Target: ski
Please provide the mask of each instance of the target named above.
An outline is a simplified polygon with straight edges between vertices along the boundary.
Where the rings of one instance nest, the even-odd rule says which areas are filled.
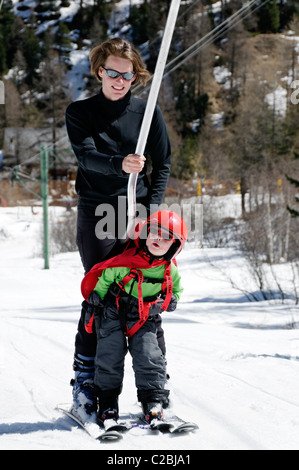
[[[126,424],[127,423],[119,422],[121,423],[117,423],[109,425],[106,424],[107,428],[103,429],[101,434],[97,437],[98,440],[103,441],[113,441],[118,440],[123,438],[123,433],[131,429],[131,426]]]
[[[84,422],[80,418],[72,408],[71,405],[57,405],[56,408],[79,425],[89,436],[97,440],[104,441],[114,441],[122,439],[122,434],[130,429],[131,425],[125,422],[121,422],[117,423],[113,422],[108,428],[103,429],[97,424],[95,416],[88,421]]]
[[[83,422],[70,405],[57,405],[56,408],[79,425],[92,438],[101,441],[116,441],[122,439],[124,433],[134,428],[139,428],[151,432],[160,432],[163,434],[175,434],[182,435],[182,434],[195,431],[199,428],[197,424],[192,422],[186,421],[175,415],[168,417],[163,420],[155,420],[151,423],[149,423],[141,416],[132,415],[127,419],[125,418],[116,423],[111,420],[107,420],[106,427],[104,430],[97,424],[95,416],[88,421]]]
[[[182,419],[177,416],[173,416],[167,420],[171,426],[170,431],[170,433],[174,434],[178,434],[183,433],[196,431],[199,428],[197,424],[189,421],[186,421]]]

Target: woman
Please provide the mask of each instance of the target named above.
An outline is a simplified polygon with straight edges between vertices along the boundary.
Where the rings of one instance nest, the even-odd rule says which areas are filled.
[[[144,207],[149,212],[157,209],[163,200],[170,171],[171,149],[165,123],[160,108],[156,106],[148,136],[145,154],[150,156],[152,169],[150,183],[147,175],[146,157],[134,154],[147,101],[131,96],[131,87],[141,82],[145,86],[149,75],[139,54],[129,41],[119,38],[113,38],[94,48],[90,54],[91,71],[102,84],[99,94],[87,99],[71,103],[66,110],[66,124],[70,141],[78,161],[78,169],[76,183],[76,190],[79,196],[77,230],[77,242],[83,266],[86,274],[96,263],[120,253],[123,246],[119,241],[121,229],[126,226],[126,207],[125,202],[129,173],[139,173],[136,189],[136,200],[139,205],[141,213]],[[94,358],[96,350],[96,336],[85,333],[84,323],[88,305],[84,300],[75,343],[75,357],[74,361],[75,379],[72,383],[73,389],[74,407],[89,414],[95,410],[95,404],[91,388],[94,371]],[[162,328],[158,332],[160,348],[165,355],[165,346]]]

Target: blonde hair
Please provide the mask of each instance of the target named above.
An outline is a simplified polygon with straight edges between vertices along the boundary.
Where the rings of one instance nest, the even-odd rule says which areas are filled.
[[[107,59],[110,55],[130,60],[133,66],[133,70],[136,75],[136,77],[132,85],[136,85],[141,82],[145,86],[147,81],[150,77],[150,74],[147,69],[138,52],[130,42],[122,38],[114,38],[104,42],[100,45],[92,49],[89,55],[89,59],[91,64],[91,72],[100,82],[101,80],[98,74],[99,67],[104,66]]]

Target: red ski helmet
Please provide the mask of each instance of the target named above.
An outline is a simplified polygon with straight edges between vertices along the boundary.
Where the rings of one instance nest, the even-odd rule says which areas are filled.
[[[135,234],[136,233],[135,242],[139,248],[144,248],[146,240],[150,231],[155,231],[167,234],[173,239],[173,243],[168,251],[164,256],[165,260],[169,261],[180,253],[188,237],[188,230],[185,222],[176,212],[164,210],[160,210],[150,215],[147,220],[137,226]]]

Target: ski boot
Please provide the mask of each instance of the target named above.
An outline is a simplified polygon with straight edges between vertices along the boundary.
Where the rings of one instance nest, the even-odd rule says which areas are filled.
[[[142,408],[144,415],[144,421],[149,424],[151,424],[158,421],[162,421],[163,419],[163,412],[162,403],[158,402],[150,402],[148,403],[142,403]]]
[[[73,367],[75,371],[75,378],[70,381],[73,388],[72,394],[73,398],[72,411],[84,422],[95,419],[97,408],[97,400],[94,391],[94,386],[93,382],[94,376],[94,365],[93,358],[88,358],[79,355],[75,357]]]
[[[97,422],[100,427],[106,429],[108,429],[115,425],[119,424],[118,423],[119,416],[118,409],[114,407],[110,407],[106,409],[101,409],[98,411],[97,418]]]
[[[97,414],[97,422],[100,427],[106,429],[118,423],[119,416],[118,397],[118,390],[110,390],[104,391],[97,389],[96,391],[99,401],[99,408]]]

